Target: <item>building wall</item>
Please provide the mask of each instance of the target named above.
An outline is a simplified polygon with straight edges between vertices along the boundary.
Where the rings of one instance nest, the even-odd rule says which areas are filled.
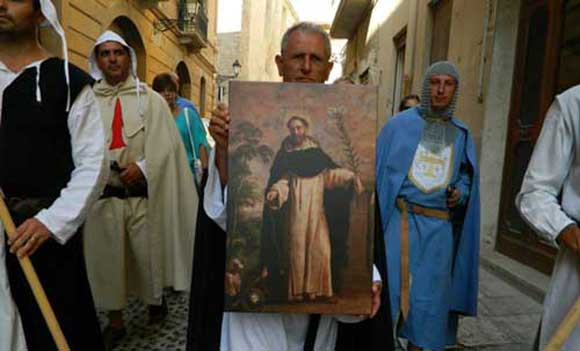
[[[227,102],[229,94],[229,82],[233,74],[232,64],[237,59],[241,65],[241,69],[237,79],[248,81],[281,81],[274,61],[275,55],[279,53],[281,39],[286,29],[298,21],[298,17],[289,0],[243,0],[241,15],[241,32],[232,32],[218,33],[219,62],[218,67],[218,81],[222,102]],[[217,85],[215,95],[219,95]]]
[[[274,57],[280,50],[280,42],[283,34],[286,29],[298,21],[298,17],[289,0],[245,0],[243,5],[242,24],[242,29],[240,39],[240,62],[242,67],[239,79],[243,80],[260,81],[281,81],[274,63]]]
[[[218,33],[218,46],[219,50],[218,59],[218,75],[216,85],[216,89],[221,89],[221,92],[216,92],[217,99],[221,102],[227,102],[229,98],[229,81],[234,75],[233,64],[237,59],[240,63],[240,46],[241,32],[230,32],[226,33]]]
[[[151,6],[156,6],[163,14],[172,19],[177,18],[177,1],[129,0],[60,0],[55,2],[61,15],[61,20],[67,36],[70,60],[76,65],[86,70],[88,66],[87,60],[95,41],[101,33],[110,28],[116,19],[124,17],[123,22],[133,24],[138,32],[133,34],[143,42],[143,48],[135,48],[142,53],[138,59],[140,78],[150,84],[157,74],[169,71],[174,71],[181,61],[186,65],[189,72],[190,88],[185,90],[191,92],[190,99],[199,107],[202,98],[200,88],[205,80],[206,108],[204,112],[207,117],[214,102],[214,75],[216,71],[217,49],[216,21],[217,15],[217,0],[206,0],[208,23],[208,40],[207,47],[200,50],[192,50],[180,43],[177,35],[171,31],[160,32],[154,28],[154,24],[158,19],[157,15],[151,10]],[[46,41],[54,46],[54,41],[47,37]]]
[[[516,48],[518,29],[518,22],[521,0],[499,0],[496,8],[495,31],[492,48],[491,69],[486,94],[481,142],[483,151],[480,157],[481,180],[480,182],[482,190],[481,195],[482,212],[481,221],[481,234],[484,241],[491,245],[495,245],[499,214],[500,202],[502,187],[502,174],[508,129],[508,117],[509,113],[514,71],[514,59],[516,55]]]
[[[483,48],[484,24],[486,16],[485,1],[454,0],[452,14],[448,59],[456,64],[460,74],[461,79],[459,88],[460,96],[457,107],[457,114],[469,127],[479,151],[481,147],[481,134],[483,127],[483,121],[484,109],[482,87],[483,82],[480,76],[481,71],[486,69],[482,56],[486,54],[487,48]]]
[[[218,63],[217,67],[220,74],[226,75],[230,75],[230,76],[234,74],[232,66],[235,60],[239,60],[240,48],[240,42],[241,32],[231,32],[227,33],[218,33],[218,46],[219,50],[218,59]]]
[[[488,242],[494,242],[497,230],[499,202],[510,98],[515,55],[515,47],[520,1],[502,0],[453,0],[448,55],[448,59],[456,64],[460,75],[460,95],[456,115],[468,124],[476,143],[482,176],[481,188],[482,198],[482,239]],[[433,13],[426,0],[378,0],[349,41],[347,49],[347,60],[344,66],[345,73],[357,77],[367,69],[371,72],[369,83],[379,85],[379,109],[381,126],[392,114],[395,76],[396,50],[393,39],[402,31],[406,30],[406,43],[404,73],[404,92],[420,94],[424,72],[429,65],[431,45]]]

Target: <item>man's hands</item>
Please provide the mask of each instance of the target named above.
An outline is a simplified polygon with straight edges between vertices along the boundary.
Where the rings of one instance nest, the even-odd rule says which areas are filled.
[[[37,251],[39,247],[51,237],[51,234],[47,227],[35,218],[30,218],[20,225],[16,230],[16,236],[9,239],[8,243],[10,247],[10,252],[17,255],[20,259],[31,255]]]
[[[270,190],[267,194],[266,196],[266,200],[268,204],[271,208],[277,208],[278,206],[279,193],[278,192],[274,190]]]
[[[580,257],[580,228],[576,225],[570,225],[561,232],[557,238],[558,244],[566,246],[570,250]]]
[[[228,178],[227,161],[227,154],[229,134],[229,122],[230,124],[229,110],[225,104],[220,103],[212,112],[212,116],[209,127],[209,131],[216,143],[215,165],[218,169],[221,183],[224,187],[227,183]]]
[[[372,287],[372,306],[370,315],[363,315],[357,316],[362,319],[371,318],[372,318],[377,314],[380,308],[381,304],[381,300],[382,282],[378,281],[374,281]]]
[[[209,130],[210,134],[216,142],[216,148],[227,152],[229,133],[229,126],[230,120],[228,107],[225,104],[221,103],[212,111],[212,117],[210,121]]]
[[[447,194],[448,192],[447,201],[447,206],[450,208],[455,208],[459,203],[461,196],[461,195],[458,189],[453,187],[448,187]]]
[[[372,318],[377,314],[380,308],[381,304],[381,299],[382,283],[380,282],[374,282],[372,288],[372,308],[371,313],[369,317]]]
[[[121,179],[125,185],[130,186],[145,180],[145,177],[138,165],[135,163],[131,163],[125,168],[123,170],[120,175]]]

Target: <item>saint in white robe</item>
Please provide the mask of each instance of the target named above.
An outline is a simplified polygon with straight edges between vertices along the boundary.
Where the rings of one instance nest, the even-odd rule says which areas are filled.
[[[314,297],[329,297],[333,295],[331,264],[331,251],[330,232],[324,205],[324,191],[340,187],[347,187],[351,185],[354,178],[354,173],[348,169],[337,168],[326,170],[313,177],[307,177],[287,176],[272,185],[270,189],[278,194],[277,209],[287,203],[289,207],[287,232],[289,256],[288,296],[290,300],[302,300],[305,294]]]

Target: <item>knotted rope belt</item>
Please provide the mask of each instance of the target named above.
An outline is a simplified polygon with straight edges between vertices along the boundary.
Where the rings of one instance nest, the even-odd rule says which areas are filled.
[[[397,198],[396,203],[397,207],[401,212],[401,223],[400,227],[401,241],[401,256],[400,269],[401,277],[400,300],[400,309],[404,320],[406,320],[409,312],[410,286],[409,259],[409,227],[408,214],[409,212],[427,217],[435,218],[447,221],[451,220],[451,215],[449,211],[423,207],[415,204],[409,204],[402,198]]]

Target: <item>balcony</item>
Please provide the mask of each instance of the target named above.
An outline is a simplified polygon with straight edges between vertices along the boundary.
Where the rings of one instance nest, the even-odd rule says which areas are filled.
[[[207,46],[208,38],[208,20],[206,8],[201,1],[181,0],[179,7],[179,17],[178,28],[180,32],[179,40],[181,44],[197,49],[204,48]]]
[[[208,21],[207,12],[203,0],[178,0],[177,5],[176,18],[168,18],[166,14],[157,8],[151,10],[157,15],[158,19],[154,24],[155,29],[162,32],[167,30],[171,30],[177,36],[180,43],[192,49],[197,50],[207,47],[208,43]],[[145,0],[149,2],[154,0]]]
[[[340,39],[349,39],[353,36],[362,20],[364,19],[368,12],[374,5],[376,1],[372,0],[337,0],[339,1],[333,22],[331,28],[330,33],[333,38]]]
[[[139,0],[139,2],[143,8],[149,9],[158,8],[156,7],[160,4],[159,3],[167,2],[170,0]]]

